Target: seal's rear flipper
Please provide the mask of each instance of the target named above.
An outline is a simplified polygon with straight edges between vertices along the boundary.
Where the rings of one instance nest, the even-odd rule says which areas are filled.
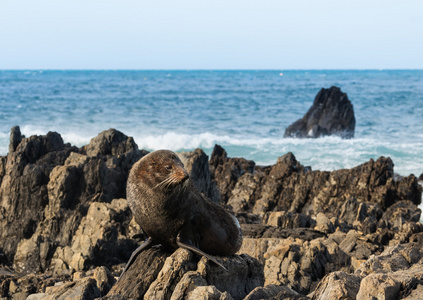
[[[123,271],[118,279],[118,281],[120,280],[122,276],[132,264],[134,261],[137,255],[142,252],[142,251],[147,249],[153,245],[151,236],[146,241],[133,252],[125,267]]]
[[[228,271],[227,268],[226,268],[213,257],[194,246],[187,244],[180,242],[182,241],[177,240],[177,245],[182,248],[190,250],[197,254],[201,256],[205,256],[206,257],[225,270]]]

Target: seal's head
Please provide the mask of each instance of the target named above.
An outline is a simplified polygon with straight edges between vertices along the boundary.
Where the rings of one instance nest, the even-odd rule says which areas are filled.
[[[175,187],[184,183],[189,177],[188,173],[185,169],[183,164],[179,158],[174,152],[167,150],[158,150],[148,154],[142,158],[139,162],[135,172],[137,179],[141,181],[154,190],[160,190],[164,192],[168,191]]]

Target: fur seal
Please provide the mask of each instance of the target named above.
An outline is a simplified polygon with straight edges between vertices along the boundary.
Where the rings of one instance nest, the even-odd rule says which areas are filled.
[[[230,256],[234,254],[240,249],[242,242],[242,233],[237,219],[226,211],[219,205],[212,202],[200,193],[190,178],[181,161],[176,154],[168,150],[158,150],[148,154],[135,163],[130,172],[127,183],[127,201],[134,215],[135,220],[149,237],[144,243],[133,252],[120,277],[125,273],[140,252],[156,244],[160,244],[169,249],[185,248],[208,258],[217,264],[224,268],[212,255]]]

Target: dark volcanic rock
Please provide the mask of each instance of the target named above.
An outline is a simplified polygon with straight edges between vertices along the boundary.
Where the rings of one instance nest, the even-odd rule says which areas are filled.
[[[326,236],[325,234],[319,231],[314,230],[306,228],[298,228],[284,229],[279,227],[271,226],[267,226],[259,224],[242,224],[241,228],[243,232],[243,236],[246,238],[284,238],[282,239],[291,238],[295,239],[298,238],[308,241],[318,238]]]
[[[210,286],[222,293],[228,293],[234,299],[242,299],[255,288],[263,285],[264,280],[262,268],[258,261],[246,255],[217,258],[226,267],[227,271],[218,266],[204,257],[200,259],[190,251],[183,249],[178,249],[172,254],[166,252],[160,247],[155,247],[144,251],[137,257],[134,263],[123,276],[119,282],[113,287],[104,299],[195,299],[194,295],[199,296],[197,288]]]
[[[1,178],[0,195],[0,248],[2,248],[9,261],[12,262],[17,247],[20,240],[30,238],[36,230],[38,225],[44,218],[44,210],[48,203],[48,185],[50,174],[56,165],[62,165],[70,154],[77,149],[64,144],[60,135],[54,132],[50,132],[44,136],[32,136],[28,138],[23,138],[18,144],[20,133],[18,127],[13,127],[11,137],[12,137],[11,144],[15,150],[2,160],[2,168],[4,171]]]
[[[132,137],[127,136],[121,132],[114,129],[110,129],[102,132],[96,137],[91,139],[90,143],[82,148],[82,151],[88,156],[111,155],[118,156],[130,151],[137,150],[138,148],[134,141]]]
[[[372,159],[368,162],[354,168],[339,170],[331,172],[311,171],[297,162],[292,154],[288,153],[278,159],[277,164],[266,168],[257,168],[253,174],[246,173],[239,178],[228,182],[228,177],[224,177],[225,186],[234,186],[233,190],[225,194],[235,213],[253,213],[265,217],[269,211],[281,211],[304,214],[317,217],[319,212],[324,213],[329,219],[335,217],[351,226],[357,221],[374,228],[382,215],[384,210],[396,202],[403,200],[408,200],[417,205],[421,202],[422,187],[418,184],[415,176],[411,175],[395,182],[393,178],[393,164],[390,158],[380,157],[376,162]],[[298,220],[298,224],[309,225],[313,223],[304,216],[302,221]],[[370,218],[366,219],[370,213]]]
[[[216,182],[220,193],[220,200],[222,203],[226,203],[228,199],[228,195],[235,185],[238,179],[243,175],[247,173],[252,174],[254,171],[255,164],[253,161],[247,160],[243,158],[228,158],[225,150],[219,145],[215,145],[210,160],[210,169],[212,182]]]
[[[336,135],[345,138],[354,138],[355,122],[353,107],[346,94],[341,92],[340,88],[334,86],[329,89],[322,88],[317,95],[309,111],[300,119],[296,121],[287,128],[283,137],[308,138],[316,138],[329,135]]]
[[[339,271],[331,273],[326,276],[321,280],[314,293],[312,299],[315,300],[338,299],[348,299],[355,300],[360,287],[361,278],[358,276]]]
[[[419,208],[422,190],[415,176],[395,176],[392,159],[381,157],[353,168],[328,172],[313,171],[299,163],[291,152],[280,157],[275,165],[262,167],[242,158],[229,158],[224,149],[216,145],[209,163],[202,149],[179,154],[192,178],[203,193],[231,208],[240,221],[244,236],[243,246],[237,255],[217,258],[229,271],[223,269],[204,258],[182,248],[170,253],[157,246],[142,252],[119,283],[115,282],[130,254],[136,247],[136,236],[142,236],[141,228],[134,221],[125,199],[126,180],[131,166],[147,152],[139,150],[132,139],[113,129],[101,133],[86,146],[79,148],[64,144],[58,132],[24,138],[18,127],[11,129],[10,153],[0,159],[0,297],[15,299],[91,299],[109,294],[105,299],[244,299],[339,299],[365,299],[382,296],[400,299],[418,299],[423,285],[423,226],[420,222],[421,212]]]
[[[15,150],[2,159],[0,170],[5,170],[2,172],[0,191],[0,248],[19,272],[37,272],[47,270],[57,247],[71,246],[73,237],[92,202],[110,202],[116,198],[124,198],[126,181],[130,169],[133,163],[146,153],[138,150],[132,139],[114,130],[105,131],[93,140],[93,145],[85,146],[96,156],[92,157],[80,153],[79,149],[63,143],[62,137],[58,133],[50,132],[44,136],[33,136],[23,139],[18,143],[19,129],[14,127],[11,142]]]
[[[180,158],[194,183],[199,190],[201,192],[212,201],[217,202],[219,201],[219,192],[216,186],[215,182],[211,181],[210,167],[209,164],[208,157],[203,150],[197,148],[193,151],[189,152],[184,152],[178,153],[179,158]]]
[[[14,152],[19,144],[22,140],[23,137],[22,137],[19,126],[15,126],[11,128],[10,136],[9,151],[10,152]]]

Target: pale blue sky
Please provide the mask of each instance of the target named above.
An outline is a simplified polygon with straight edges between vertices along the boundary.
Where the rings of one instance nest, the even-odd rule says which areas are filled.
[[[260,0],[253,1],[241,0],[185,1],[151,0],[103,1],[75,0],[0,0],[0,69],[282,69],[423,69],[423,1],[357,0],[304,1]]]

